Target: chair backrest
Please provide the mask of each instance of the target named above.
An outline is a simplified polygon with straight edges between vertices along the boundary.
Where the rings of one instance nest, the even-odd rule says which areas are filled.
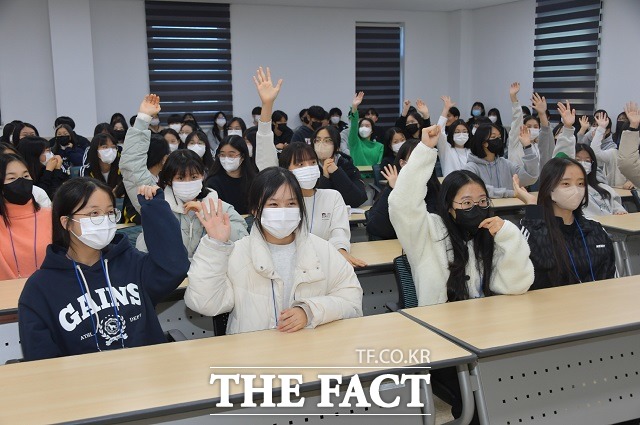
[[[640,211],[640,196],[636,188],[632,188],[630,192],[631,192],[636,208]]]
[[[70,176],[73,177],[79,177],[82,166],[71,166],[69,172],[70,170]]]
[[[374,164],[376,165],[372,165],[372,171],[373,175],[374,183],[377,187],[381,187],[380,182],[382,180],[381,169],[382,171],[381,164]]]
[[[127,236],[131,244],[131,245],[135,247],[138,236],[142,231],[142,225],[135,225],[137,226],[126,227],[117,230],[116,233],[118,233],[123,234]]]
[[[408,260],[406,254],[404,254],[393,259],[394,267],[394,272],[398,289],[399,297],[398,308],[410,308],[418,306],[418,302],[414,283],[411,272],[411,268]]]
[[[213,317],[213,324],[214,336],[222,336],[226,335],[226,329],[229,316],[229,313],[224,313],[214,316]]]

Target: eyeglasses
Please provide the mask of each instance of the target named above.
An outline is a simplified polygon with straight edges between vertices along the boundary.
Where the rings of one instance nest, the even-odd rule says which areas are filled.
[[[101,225],[104,221],[105,217],[108,217],[109,221],[116,223],[120,220],[121,216],[121,211],[118,209],[114,209],[106,214],[96,211],[86,214],[81,214],[79,213],[73,214],[79,216],[86,216],[90,218],[91,223],[95,225]]]
[[[314,139],[314,143],[318,143],[322,144],[333,145],[333,141],[331,137],[327,137],[323,138],[318,137]]]
[[[465,200],[461,202],[453,201],[452,200],[453,203],[461,205],[462,206],[461,210],[468,211],[477,206],[482,209],[488,209],[491,205],[491,200],[488,198],[483,198],[478,201],[477,202],[469,200]]]

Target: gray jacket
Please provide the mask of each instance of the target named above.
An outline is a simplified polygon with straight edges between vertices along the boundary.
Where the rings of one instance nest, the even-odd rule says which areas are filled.
[[[480,158],[470,153],[468,157],[468,161],[464,169],[471,171],[478,175],[485,182],[490,198],[497,198],[514,197],[513,183],[512,180],[514,174],[518,175],[522,186],[528,186],[533,184],[537,181],[539,174],[539,157],[532,147],[522,158],[524,167],[501,157],[496,157],[495,161],[491,162]]]

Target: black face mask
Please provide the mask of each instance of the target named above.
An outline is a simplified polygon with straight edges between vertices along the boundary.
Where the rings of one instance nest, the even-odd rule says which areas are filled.
[[[488,141],[488,145],[487,149],[492,153],[497,155],[502,149],[503,147],[503,143],[501,138],[496,138]]]
[[[305,116],[305,118],[304,116],[302,120],[305,124],[309,124],[309,118]]]
[[[33,181],[25,178],[18,178],[12,182],[4,185],[3,195],[7,202],[18,205],[25,205],[28,201],[32,199]]]
[[[454,222],[462,229],[464,233],[468,233],[472,236],[476,235],[480,229],[478,227],[481,222],[487,218],[489,210],[474,206],[469,210],[455,209],[456,215]]]
[[[277,124],[277,127],[280,132],[282,132],[286,131],[287,127],[287,123],[281,123]]]
[[[311,121],[311,126],[314,131],[318,129],[322,126],[322,122],[317,121],[313,121],[312,123]]]
[[[56,136],[56,143],[60,146],[65,146],[69,145],[71,141],[70,136]]]
[[[410,124],[405,126],[405,129],[408,135],[412,135],[416,133],[417,132],[419,128],[418,124]]]
[[[119,141],[123,141],[126,133],[125,130],[113,130],[112,132],[115,138]]]

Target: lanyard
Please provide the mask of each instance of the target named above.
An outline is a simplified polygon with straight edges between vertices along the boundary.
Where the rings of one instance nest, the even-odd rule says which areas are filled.
[[[312,212],[311,216],[310,223],[309,233],[312,233],[314,216],[315,210],[316,192],[314,192],[313,199],[312,208]]]
[[[586,253],[589,264],[590,271],[592,279],[592,281],[596,281],[592,266],[592,262],[590,256],[589,250],[582,230],[576,217],[576,224],[581,235],[583,243]],[[574,259],[568,247],[566,245],[567,252],[575,274],[579,282],[583,283],[578,273],[577,268],[575,264]]]
[[[8,227],[10,238],[14,259],[18,276],[18,279],[22,277],[17,256],[13,239],[12,235],[12,231],[10,225]],[[36,271],[38,269],[37,246],[37,216],[34,212],[34,245],[33,243],[34,251],[34,257]]]

